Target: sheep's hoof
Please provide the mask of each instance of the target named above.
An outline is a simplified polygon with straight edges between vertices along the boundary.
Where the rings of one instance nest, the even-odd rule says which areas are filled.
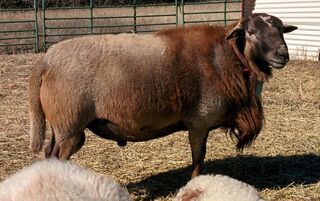
[[[126,146],[127,145],[127,141],[117,141],[118,146]]]

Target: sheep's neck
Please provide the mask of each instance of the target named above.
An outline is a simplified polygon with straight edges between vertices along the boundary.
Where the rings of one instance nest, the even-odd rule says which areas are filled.
[[[236,41],[235,39],[234,39],[230,41],[231,46],[237,57],[239,59],[243,66],[242,66],[245,79],[246,79],[247,83],[246,83],[248,91],[250,92],[251,90],[257,96],[261,96],[262,88],[264,81],[265,81],[268,79],[265,77],[259,79],[259,76],[257,76],[257,73],[252,70],[251,66],[256,66],[254,65],[250,65],[251,62],[248,62],[248,61],[245,57],[240,51],[237,46]]]

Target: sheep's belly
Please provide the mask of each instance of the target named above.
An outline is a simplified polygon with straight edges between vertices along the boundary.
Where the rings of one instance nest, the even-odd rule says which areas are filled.
[[[145,141],[153,139],[162,137],[178,131],[184,130],[188,130],[187,129],[183,122],[181,121],[175,123],[159,129],[160,128],[155,128],[147,126],[136,129],[135,130],[127,129],[122,128],[115,124],[106,120],[97,119],[92,122],[88,125],[88,128],[94,133],[101,137],[112,140],[118,141],[130,141],[134,142]]]

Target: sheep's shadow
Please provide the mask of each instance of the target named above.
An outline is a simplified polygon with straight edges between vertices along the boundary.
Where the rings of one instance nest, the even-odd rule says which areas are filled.
[[[293,183],[296,184],[312,184],[320,181],[320,156],[312,154],[308,154],[304,155],[285,156],[267,157],[245,156],[234,157],[217,160],[209,161],[204,164],[204,169],[203,174],[223,174],[239,180],[248,183],[261,190],[274,187],[285,187]],[[174,193],[182,186],[186,184],[190,177],[191,167],[189,166],[178,169],[172,170],[155,175],[136,183],[131,183],[127,185],[128,190],[132,191],[136,194],[142,191],[144,195],[148,195],[141,200],[153,200],[161,196],[167,196]]]

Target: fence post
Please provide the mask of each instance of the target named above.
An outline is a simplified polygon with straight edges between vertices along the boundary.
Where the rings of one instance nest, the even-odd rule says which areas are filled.
[[[181,0],[180,9],[181,7],[182,21],[182,25],[183,27],[185,22],[184,13],[184,0]]]
[[[45,0],[42,0],[42,11],[43,17],[42,26],[43,24],[42,30],[43,34],[42,32],[43,44],[44,48],[44,52],[46,52],[47,48],[46,47],[46,21],[45,8],[46,10]]]
[[[179,22],[179,9],[178,0],[175,0],[176,12],[176,26],[178,26]]]
[[[34,15],[35,19],[34,23],[35,31],[35,52],[38,53],[39,51],[39,38],[38,23],[37,12],[38,14],[38,7],[37,0],[34,0],[34,13],[35,13]]]
[[[136,18],[136,0],[133,1],[134,5],[133,7],[134,11],[134,33],[137,33]]]
[[[90,33],[93,34],[93,0],[90,0]]]
[[[224,26],[228,25],[227,24],[227,0],[224,0]]]

